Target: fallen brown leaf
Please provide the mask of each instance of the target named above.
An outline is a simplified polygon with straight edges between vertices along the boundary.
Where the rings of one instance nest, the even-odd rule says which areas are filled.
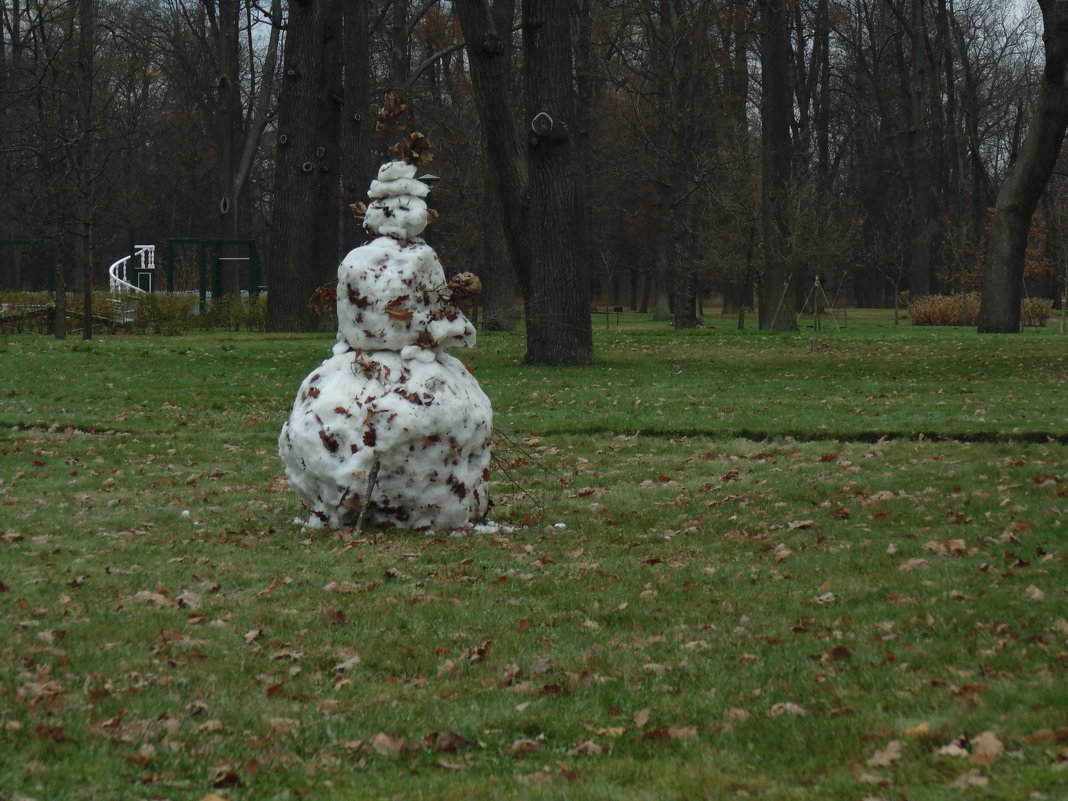
[[[540,752],[541,746],[539,741],[532,739],[520,739],[513,742],[508,748],[508,752],[511,756],[516,757],[523,756]]]
[[[773,705],[767,713],[770,718],[777,718],[786,715],[800,717],[806,715],[806,711],[800,706],[792,702],[781,702]]]
[[[989,783],[989,779],[981,774],[977,769],[974,768],[958,777],[955,781],[951,782],[950,786],[959,789],[965,790],[974,787],[986,787]]]
[[[233,766],[228,763],[222,763],[212,771],[210,782],[213,788],[232,787],[239,787],[243,786],[243,782]]]
[[[995,733],[990,731],[985,731],[971,739],[972,747],[972,759],[977,762],[994,762],[1004,751],[1004,747],[1002,743]]]
[[[887,744],[885,748],[876,751],[866,762],[867,765],[875,767],[889,767],[900,761],[903,755],[903,746],[900,741],[894,740]]]
[[[379,732],[368,739],[367,744],[377,753],[382,756],[394,756],[402,752],[405,745],[404,738],[395,738],[383,732]]]
[[[596,756],[602,754],[602,749],[597,743],[592,740],[585,738],[579,742],[568,751],[568,755],[573,756]]]
[[[448,730],[444,730],[429,734],[424,737],[424,743],[433,750],[440,753],[451,753],[456,751],[469,745],[469,741],[465,737],[454,731]]]

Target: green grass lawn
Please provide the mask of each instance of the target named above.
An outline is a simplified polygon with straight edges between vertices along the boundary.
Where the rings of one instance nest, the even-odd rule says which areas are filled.
[[[847,326],[780,335],[736,330],[734,319],[713,317],[705,329],[680,333],[632,315],[595,330],[597,365],[588,369],[521,368],[522,335],[483,333],[475,351],[459,351],[495,404],[494,519],[509,528],[468,535],[301,530],[299,505],[283,479],[275,441],[299,383],[329,352],[333,337],[226,334],[57,341],[34,335],[0,337],[0,800],[33,799],[524,799],[1064,799],[1068,793],[1068,573],[1064,532],[1068,515],[1068,340],[1054,325],[1013,336],[893,325],[886,313],[850,314]]]

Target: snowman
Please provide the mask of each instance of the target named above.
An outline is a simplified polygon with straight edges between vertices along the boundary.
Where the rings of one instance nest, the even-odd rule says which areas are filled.
[[[427,186],[416,178],[417,166],[403,159],[384,163],[370,187],[364,225],[374,239],[348,253],[338,268],[337,300],[338,332],[332,355],[304,379],[279,438],[279,451],[290,483],[309,512],[308,526],[336,528],[361,524],[435,530],[463,528],[486,517],[489,502],[488,482],[492,427],[492,404],[463,363],[444,351],[450,346],[473,346],[477,335],[461,308],[479,288],[477,276],[463,272],[448,282],[434,250],[419,237],[428,223]],[[403,144],[396,150],[403,156],[411,153]]]

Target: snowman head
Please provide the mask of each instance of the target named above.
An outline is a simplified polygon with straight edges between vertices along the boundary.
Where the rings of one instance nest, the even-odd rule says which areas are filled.
[[[364,227],[375,236],[387,236],[408,240],[419,236],[428,225],[428,209],[424,199],[430,191],[428,186],[415,178],[416,166],[402,161],[395,161],[384,164],[379,170],[378,176],[371,184],[368,194],[371,199],[364,218]]]

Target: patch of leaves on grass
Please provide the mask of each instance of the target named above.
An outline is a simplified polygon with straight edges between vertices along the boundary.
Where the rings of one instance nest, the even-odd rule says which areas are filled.
[[[945,416],[982,409],[969,426],[1012,415],[1019,399],[975,398],[967,366],[956,379],[925,364],[929,355],[990,360],[993,378],[1028,369],[1024,351],[1016,367],[953,341],[836,341],[812,352],[782,343],[641,335],[624,333],[606,345],[604,365],[579,375],[514,369],[511,340],[489,338],[473,356],[510,432],[500,445],[493,517],[514,528],[484,535],[306,532],[291,523],[298,511],[275,462],[273,440],[300,376],[285,374],[282,350],[299,366],[322,348],[315,340],[113,340],[87,351],[19,346],[68,378],[38,390],[20,378],[0,404],[22,422],[0,445],[0,603],[7,625],[0,653],[0,754],[0,784],[32,797],[75,795],[82,784],[111,789],[115,797],[261,798],[282,792],[313,797],[393,796],[527,798],[534,794],[637,798],[643,793],[797,795],[801,776],[809,798],[1054,793],[1068,758],[1063,709],[1068,626],[1059,606],[1064,585],[1065,452],[1060,442],[973,442],[901,436],[851,439],[848,415],[932,431],[925,401],[946,399]],[[737,437],[733,426],[763,416],[766,431],[788,431],[791,415],[823,439]],[[605,430],[575,430],[591,395],[600,398]],[[105,383],[67,392],[89,357]],[[713,354],[749,392],[740,393],[705,368]],[[886,380],[879,392],[852,386],[851,370]]]

